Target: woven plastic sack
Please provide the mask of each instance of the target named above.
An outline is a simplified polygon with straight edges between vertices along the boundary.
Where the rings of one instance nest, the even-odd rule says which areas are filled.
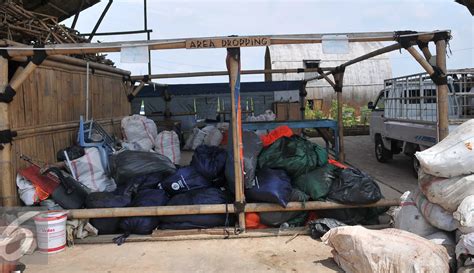
[[[449,272],[449,256],[444,248],[428,240],[414,234],[401,230],[395,229],[373,230],[367,229],[360,226],[345,226],[333,228],[322,237],[323,242],[333,248],[332,254],[335,261],[345,272],[358,273],[400,272],[407,273],[417,273],[422,272],[441,273]]]
[[[206,133],[203,131],[197,128],[193,128],[191,135],[188,138],[183,148],[185,150],[193,150],[204,143],[204,140],[206,136]]]
[[[411,192],[407,191],[400,198],[401,203],[399,207],[394,210],[394,227],[398,229],[404,230],[421,236],[426,236],[434,233],[439,231],[429,223],[423,216],[417,207]]]
[[[420,167],[425,173],[440,177],[452,177],[471,174],[474,174],[474,119],[470,119],[457,127],[444,139],[435,145],[421,152],[417,152],[415,155],[420,163]]]
[[[447,211],[440,206],[436,204],[429,202],[423,194],[418,190],[416,190],[413,197],[415,201],[417,207],[420,211],[426,220],[433,226],[446,231],[452,231],[456,230],[459,226],[459,222],[454,218],[453,219],[453,214]]]
[[[150,151],[154,146],[157,135],[157,130],[156,125],[153,120],[147,118],[143,116],[137,114],[123,118],[121,122],[121,126],[124,138],[126,142],[131,145],[127,145],[128,149],[143,151]]]
[[[458,220],[461,226],[474,228],[474,195],[472,195],[463,199],[463,200],[457,209],[453,214],[453,217]]]
[[[205,135],[203,143],[204,145],[213,146],[219,146],[223,138],[223,136],[219,129],[214,126],[210,125],[209,125],[205,127],[201,130],[207,135]]]
[[[155,151],[169,158],[173,164],[179,164],[180,160],[180,143],[179,138],[176,132],[172,131],[162,131],[157,135],[155,143]]]
[[[327,151],[321,147],[301,137],[295,135],[289,138],[285,137],[280,138],[267,148],[263,149],[258,158],[258,164],[259,168],[283,169],[293,178],[303,175],[319,167],[326,165],[328,161]]]

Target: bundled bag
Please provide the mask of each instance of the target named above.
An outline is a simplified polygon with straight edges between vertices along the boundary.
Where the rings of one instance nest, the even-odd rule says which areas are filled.
[[[456,269],[455,248],[456,244],[454,238],[451,233],[450,233],[443,231],[439,231],[424,237],[425,238],[430,241],[440,246],[444,247],[450,258],[449,259],[449,265],[451,269]],[[454,270],[450,271],[453,272]]]
[[[474,195],[470,195],[463,200],[457,209],[453,214],[453,217],[457,220],[458,220],[461,226],[474,228]]]
[[[243,176],[245,188],[249,188],[254,186],[255,172],[257,168],[257,162],[258,156],[262,148],[262,144],[260,138],[253,132],[247,131],[242,132],[243,152],[244,174]],[[231,141],[228,142],[227,155],[227,159],[225,167],[225,175],[227,182],[228,188],[231,192],[235,191],[233,155],[232,149],[233,145],[232,143],[232,138],[230,138]],[[232,136],[232,131],[230,130],[228,135]]]
[[[197,172],[217,186],[221,186],[225,179],[225,168],[227,153],[224,149],[215,146],[199,145],[194,152],[190,165],[194,167]]]
[[[198,146],[203,144],[206,136],[206,133],[203,131],[197,128],[193,128],[192,134],[190,135],[186,141],[185,146],[182,148],[185,150],[193,150],[197,148]]]
[[[161,173],[165,177],[176,172],[176,167],[167,157],[154,152],[132,151],[125,150],[119,153],[112,155],[110,160],[111,172],[114,176],[115,182],[119,185],[127,184],[128,181],[134,177],[154,173]]]
[[[210,125],[208,125],[201,130],[206,134],[204,138],[203,144],[209,146],[219,146],[223,138],[223,136],[219,129],[214,126]]]
[[[319,200],[327,196],[330,190],[331,186],[333,182],[337,177],[336,170],[338,168],[330,164],[326,164],[325,166],[318,168],[300,176],[293,180],[293,185],[300,190],[301,190],[310,196],[312,200]]]
[[[209,228],[233,225],[233,214],[201,214],[199,215],[186,215],[166,216],[162,216],[160,220],[160,228],[165,229],[182,229]],[[232,198],[219,188],[212,188],[201,189],[190,191],[173,196],[169,201],[167,205],[171,206],[182,205],[213,204],[225,204],[233,202]]]
[[[16,180],[16,184],[18,188],[18,193],[21,199],[25,205],[30,206],[37,204],[44,200],[48,198],[49,194],[48,193],[43,191],[41,188],[34,185],[24,177],[22,175],[18,174],[17,175]]]
[[[308,223],[311,233],[311,238],[312,238],[316,240],[320,238],[330,230],[337,227],[347,225],[335,219],[327,218],[321,218],[315,220]]]
[[[434,233],[439,231],[434,227],[426,220],[417,207],[412,193],[407,190],[400,198],[401,203],[399,207],[394,210],[394,227],[398,229],[405,230],[411,232],[420,236],[426,236]]]
[[[258,158],[258,164],[259,168],[282,169],[286,171],[293,178],[303,175],[317,168],[326,165],[328,161],[327,151],[321,147],[301,137],[295,135],[291,138],[283,137],[274,142],[272,145],[262,151]]]
[[[142,151],[149,151],[153,148],[155,144],[155,140],[157,136],[157,130],[156,125],[153,120],[147,118],[143,116],[135,114],[136,115],[129,116],[122,119],[121,124],[123,135],[127,143],[129,143],[128,148],[133,150]]]
[[[163,189],[170,195],[174,195],[188,191],[198,189],[206,188],[212,186],[212,183],[197,172],[193,166],[187,166],[179,169],[172,175],[166,178],[159,184],[159,188]]]
[[[474,260],[474,233],[470,233],[465,235],[460,236],[460,238],[455,248],[456,258],[458,261],[458,267],[471,265],[472,267],[472,263]]]
[[[255,180],[255,185],[251,188],[245,190],[245,195],[248,200],[258,202],[264,202],[275,203],[285,207],[289,201],[292,193],[291,181],[289,177],[284,170],[260,169],[257,173]]]
[[[321,218],[331,218],[339,221],[344,223],[348,225],[375,225],[379,224],[378,217],[390,208],[386,207],[375,208],[355,208],[339,209],[317,210],[317,216]]]
[[[431,176],[420,171],[418,180],[420,188],[423,193],[429,201],[439,205],[449,212],[454,212],[458,207],[464,198],[474,194],[474,175],[451,177],[453,178],[443,178]]]
[[[66,161],[67,159],[64,153],[66,152],[68,156],[69,160],[73,160],[81,157],[85,155],[85,149],[82,147],[78,145],[74,145],[60,150],[57,152],[57,161]]]
[[[130,205],[131,201],[131,196],[126,196],[116,195],[112,193],[108,192],[94,192],[87,196],[85,204],[86,208],[115,208],[126,207]],[[92,225],[98,230],[100,235],[105,234],[114,234],[118,232],[119,226],[120,218],[91,218],[89,221],[91,225]]]
[[[98,148],[93,147],[85,149],[85,155],[71,161],[71,171],[80,183],[86,186],[93,192],[100,192],[104,191],[111,192],[116,189],[116,185],[113,179],[109,178],[106,174],[106,171],[103,166]]]
[[[452,231],[456,230],[459,226],[459,222],[453,218],[453,214],[448,212],[438,205],[429,202],[423,194],[418,190],[414,194],[415,203],[417,207],[428,222],[435,227],[447,231]]]
[[[141,216],[137,217],[131,217],[123,218],[120,222],[119,226],[121,230],[126,234],[123,235],[127,236],[130,234],[138,234],[142,235],[151,234],[154,229],[158,226],[159,222],[159,218],[152,216]],[[169,200],[169,198],[164,190],[158,189],[146,189],[138,192],[136,196],[133,199],[131,206],[134,207],[161,206],[165,206]]]
[[[449,272],[449,258],[445,249],[423,238],[411,233],[401,230],[395,229],[373,230],[367,229],[360,226],[345,226],[333,228],[322,237],[323,242],[333,248],[333,256],[336,263],[346,272],[360,273],[397,272],[411,273],[426,272],[436,273],[439,272]]]
[[[261,138],[263,145],[263,147],[267,147],[274,143],[277,140],[283,137],[290,137],[294,135],[293,131],[288,126],[284,125],[285,126],[280,126],[271,131],[266,135],[262,135]]]
[[[373,179],[363,172],[357,169],[350,168],[339,171],[339,178],[332,183],[328,196],[328,198],[345,204],[365,204],[374,203],[380,200],[382,197],[379,186],[377,184]]]
[[[424,173],[439,177],[453,177],[472,174],[474,173],[474,151],[472,150],[474,145],[474,120],[470,119],[457,127],[444,139],[435,145],[421,152],[417,152],[415,155],[420,163],[420,166]]]
[[[162,131],[157,135],[155,143],[155,151],[169,158],[173,164],[179,164],[180,160],[180,143],[178,135],[175,131]]]
[[[154,173],[138,176],[131,178],[127,183],[118,186],[114,193],[118,195],[124,195],[128,194],[133,196],[135,194],[139,191],[146,189],[154,189],[158,188],[159,183],[163,180],[163,174],[160,172]]]
[[[275,227],[279,227],[284,223],[288,223],[289,225],[300,226],[306,220],[307,212],[303,211],[294,211],[290,212],[264,212],[260,213],[260,222],[265,225]],[[309,200],[309,196],[303,192],[296,189],[293,189],[290,196],[290,202],[305,202]]]

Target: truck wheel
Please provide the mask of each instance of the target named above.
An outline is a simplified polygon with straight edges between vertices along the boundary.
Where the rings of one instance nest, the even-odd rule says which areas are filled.
[[[417,178],[418,180],[418,172],[420,168],[420,164],[418,160],[415,155],[412,155],[412,161],[413,173],[416,179]]]
[[[392,155],[391,151],[387,149],[384,147],[382,139],[380,137],[376,137],[375,142],[375,153],[377,161],[378,161],[382,163],[386,163],[390,158],[391,160]]]

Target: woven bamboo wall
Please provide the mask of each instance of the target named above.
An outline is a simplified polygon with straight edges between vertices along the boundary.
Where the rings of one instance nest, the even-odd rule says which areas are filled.
[[[18,157],[21,153],[41,162],[55,162],[56,154],[58,150],[73,144],[76,138],[80,115],[85,116],[86,102],[86,72],[84,68],[73,66],[59,65],[57,66],[39,66],[22,85],[10,106],[10,123],[13,130],[18,132],[18,137],[14,140],[12,150],[12,163],[13,167],[11,185],[16,191],[15,178],[18,169],[28,165]],[[93,119],[101,122],[106,130],[120,138],[120,118],[130,114],[130,105],[126,97],[126,92],[122,84],[122,75],[109,73],[102,73],[96,69],[90,76],[89,89],[90,114]],[[7,198],[4,194],[0,192],[0,196]]]

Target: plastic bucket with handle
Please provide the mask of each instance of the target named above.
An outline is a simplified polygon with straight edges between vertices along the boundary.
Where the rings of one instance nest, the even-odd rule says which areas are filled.
[[[47,211],[49,212],[42,213],[38,215],[34,218],[37,234],[37,239],[38,247],[40,252],[50,254],[59,252],[64,250],[66,245],[66,229],[67,211]]]

